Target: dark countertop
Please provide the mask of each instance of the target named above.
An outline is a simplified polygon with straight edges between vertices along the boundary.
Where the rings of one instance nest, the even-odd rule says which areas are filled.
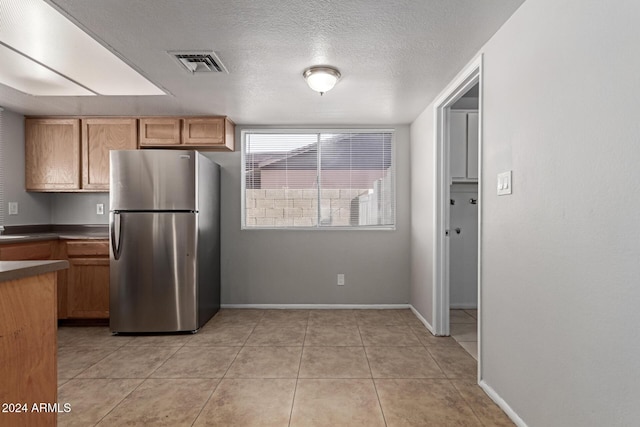
[[[49,261],[0,261],[0,282],[20,279],[65,269],[69,267],[68,261],[60,260],[53,260]]]
[[[68,240],[87,239],[108,239],[108,226],[102,225],[39,225],[33,226],[6,226],[4,234],[0,235],[0,245],[5,244],[64,239]]]
[[[81,240],[90,239],[108,239],[108,233],[88,233],[84,234],[80,233],[63,233],[59,234],[53,233],[46,233],[42,234],[38,233],[34,234],[29,234],[25,233],[20,235],[0,235],[0,245],[5,244],[30,242],[48,240],[56,240],[61,239],[74,240],[83,239]]]

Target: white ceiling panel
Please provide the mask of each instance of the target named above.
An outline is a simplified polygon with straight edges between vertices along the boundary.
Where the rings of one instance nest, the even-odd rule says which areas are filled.
[[[0,71],[0,83],[17,89],[25,94],[41,96],[65,96],[69,95],[78,96],[93,96],[93,93],[39,64],[0,44],[0,64],[2,64]]]
[[[0,41],[26,56],[46,65],[50,68],[99,94],[106,95],[165,95],[165,93],[154,85],[48,4],[41,0],[0,0],[2,11],[0,18]]]
[[[65,99],[29,97],[0,85],[0,105],[25,114],[88,114],[113,115],[136,114],[146,115],[187,114],[227,115],[238,124],[341,125],[410,123],[428,105],[520,5],[524,0],[407,0],[401,1],[329,0],[314,2],[303,0],[219,0],[46,0],[102,44],[112,50],[152,82],[166,90],[169,95],[152,97],[104,96]],[[213,50],[229,72],[189,74],[167,51]],[[308,88],[302,76],[303,70],[314,65],[330,65],[338,68],[343,75],[335,88],[322,96]],[[61,42],[60,51],[74,47]],[[100,68],[99,62],[90,66]]]

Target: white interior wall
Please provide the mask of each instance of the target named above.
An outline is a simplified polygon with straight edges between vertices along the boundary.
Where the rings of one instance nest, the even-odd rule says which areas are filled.
[[[19,225],[50,224],[50,195],[41,193],[30,193],[25,191],[25,161],[24,138],[24,116],[6,109],[3,112],[4,147],[0,166],[3,170],[4,180],[4,196],[5,220],[3,225]],[[7,202],[18,202],[18,215],[9,215]]]
[[[637,213],[640,209],[640,175],[637,164],[640,157],[639,97],[637,88],[640,53],[637,34],[640,6],[636,1],[603,2],[528,0],[484,47],[483,126],[482,275],[481,348],[482,378],[528,426],[570,426],[635,425],[640,414],[640,358],[640,343],[634,339],[640,317],[636,302],[640,300],[640,252]],[[433,190],[428,171],[412,171],[412,304],[431,320],[432,288],[430,266],[423,262],[433,241],[431,225],[416,225],[416,218],[433,218]],[[412,169],[433,165],[433,105],[412,123]],[[497,173],[513,169],[513,195],[497,197],[495,187]]]
[[[434,112],[433,105],[429,105],[416,119],[411,125],[410,129],[411,175],[411,231],[410,236],[411,258],[411,267],[410,301],[412,305],[429,324],[433,326],[433,267],[435,232],[435,216],[434,201],[436,192],[435,185],[435,147],[434,143],[435,127],[433,119]]]

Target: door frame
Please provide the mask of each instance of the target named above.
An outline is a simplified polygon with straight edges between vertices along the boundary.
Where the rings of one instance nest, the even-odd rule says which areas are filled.
[[[449,302],[449,240],[446,233],[449,228],[450,216],[450,191],[451,177],[449,160],[450,156],[449,143],[449,115],[450,107],[475,84],[479,84],[478,133],[478,267],[478,370],[479,376],[481,367],[480,359],[481,353],[481,267],[482,205],[482,162],[483,142],[482,137],[483,107],[483,57],[481,53],[463,69],[458,76],[447,87],[434,103],[435,153],[434,176],[435,180],[434,227],[435,233],[433,257],[433,330],[435,336],[450,336]]]

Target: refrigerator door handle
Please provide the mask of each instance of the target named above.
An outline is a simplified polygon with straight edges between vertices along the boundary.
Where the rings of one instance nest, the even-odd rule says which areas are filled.
[[[113,253],[115,261],[119,259],[121,254],[121,245],[123,222],[122,217],[119,212],[111,212],[110,225],[110,238]],[[116,239],[116,226],[118,227],[117,238],[117,242]]]

